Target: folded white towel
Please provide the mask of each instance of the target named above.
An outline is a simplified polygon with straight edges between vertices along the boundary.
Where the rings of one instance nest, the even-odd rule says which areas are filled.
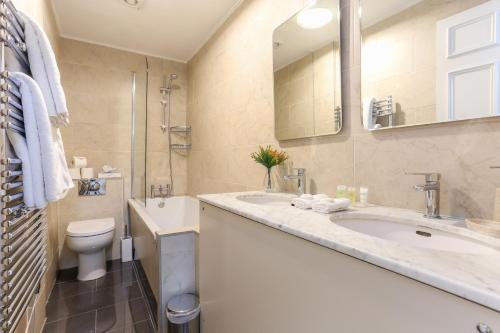
[[[50,118],[50,120],[55,127],[66,126],[69,124],[69,115],[66,103],[66,100],[63,88],[61,84],[60,73],[58,68],[56,59],[49,40],[44,31],[35,21],[25,14],[21,13],[23,19],[25,24],[25,39],[30,67],[34,79],[38,84],[42,92]]]
[[[310,199],[299,198],[295,198],[291,200],[291,205],[297,208],[302,209],[311,209],[312,207],[313,202],[315,202],[314,200]]]
[[[313,195],[309,194],[302,194],[300,197],[300,199],[304,199],[311,200],[313,199]]]
[[[350,206],[351,202],[349,199],[344,198],[340,198],[338,199],[334,199],[333,201],[329,199],[323,199],[318,202],[313,203],[312,206],[313,211],[321,213],[328,214],[337,211],[345,210],[346,209]]]
[[[325,194],[315,194],[317,195],[313,195],[313,199],[315,200],[319,200],[329,198],[329,196]]]
[[[27,207],[35,207],[34,190],[32,172],[27,144],[25,139],[22,135],[12,131],[7,131],[7,135],[10,142],[17,156],[22,162],[23,184],[23,201]],[[36,188],[42,192],[37,194],[37,198],[44,199],[43,187],[43,183]],[[43,206],[43,202],[38,204]],[[42,180],[40,176],[39,180]]]
[[[39,87],[35,81],[30,77],[23,73],[15,72],[11,74],[12,79],[20,85],[20,89],[23,108],[24,122],[26,133],[26,140],[29,156],[29,161],[31,168],[31,174],[33,181],[33,189],[35,208],[41,208],[45,207],[48,201],[56,201],[64,198],[70,188],[74,186],[66,163],[63,144],[59,129],[51,127],[47,111],[43,97]]]

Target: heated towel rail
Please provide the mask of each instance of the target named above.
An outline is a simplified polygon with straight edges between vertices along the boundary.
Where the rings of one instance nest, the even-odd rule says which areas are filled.
[[[9,71],[18,71],[30,74],[28,57],[25,42],[24,23],[11,1],[7,0],[0,0],[0,200],[0,326],[0,332],[10,333],[14,332],[34,296],[38,291],[41,280],[46,268],[47,218],[46,209],[29,209],[25,207],[23,200],[22,161],[16,157],[8,140],[7,132],[11,131],[25,137],[25,132],[22,101],[20,88],[16,82],[10,78]]]
[[[375,119],[379,118],[380,117],[387,117],[388,121],[388,127],[393,127],[394,125],[394,118],[395,112],[393,104],[393,100],[392,96],[387,96],[385,99],[377,100],[373,103],[373,115]]]

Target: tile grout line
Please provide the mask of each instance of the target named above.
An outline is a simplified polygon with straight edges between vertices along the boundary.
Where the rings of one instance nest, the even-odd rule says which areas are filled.
[[[132,265],[134,272],[135,276],[137,280],[142,296],[143,294],[144,301],[147,311],[148,316],[150,323],[152,326],[157,328],[157,326],[154,319],[153,312],[151,308],[150,304],[145,291],[143,288],[142,283],[140,279],[140,277],[138,273],[138,269],[134,261]]]

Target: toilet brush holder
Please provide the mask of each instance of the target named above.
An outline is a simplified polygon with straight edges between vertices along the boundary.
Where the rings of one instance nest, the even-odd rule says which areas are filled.
[[[129,262],[133,260],[132,255],[132,237],[128,236],[121,238],[121,261],[124,262]]]

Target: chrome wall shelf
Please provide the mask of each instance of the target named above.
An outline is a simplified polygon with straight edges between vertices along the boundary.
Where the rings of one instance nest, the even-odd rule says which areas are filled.
[[[190,144],[171,144],[170,147],[171,149],[176,150],[190,149],[193,146]]]
[[[170,126],[170,131],[173,133],[190,133],[191,131],[191,126],[172,126],[171,128]]]
[[[176,138],[185,141],[181,143],[172,143],[172,137],[173,136],[169,135],[169,139],[171,143],[170,145],[170,149],[173,150],[187,150],[191,148],[192,147],[191,140],[191,136],[192,130],[191,126],[187,125],[186,126],[182,125],[178,126],[171,126],[169,129],[169,133],[179,134]]]

